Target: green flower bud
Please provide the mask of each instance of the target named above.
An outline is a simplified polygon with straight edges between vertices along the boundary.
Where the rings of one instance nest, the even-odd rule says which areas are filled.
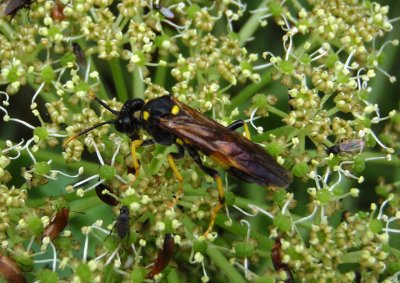
[[[199,252],[203,254],[205,254],[206,250],[207,250],[207,246],[208,246],[206,241],[205,241],[198,240],[193,243],[193,251],[195,252]]]
[[[39,175],[44,175],[48,174],[51,170],[51,165],[44,161],[40,162],[37,162],[34,166],[34,172],[38,174]]]
[[[58,281],[58,277],[57,273],[51,271],[47,269],[42,269],[36,272],[36,279],[38,280],[42,283],[57,283]]]
[[[75,86],[74,91],[77,92],[81,91],[86,93],[87,92],[89,91],[90,87],[90,86],[87,82],[81,81],[79,81]]]
[[[190,19],[194,20],[196,14],[200,9],[201,8],[197,5],[193,4],[194,5],[187,5],[186,8],[186,14]]]
[[[114,167],[107,165],[102,165],[99,170],[99,175],[101,179],[110,180],[116,175],[116,169]]]
[[[309,169],[308,164],[305,162],[301,162],[296,164],[295,164],[292,169],[293,174],[297,177],[302,177],[306,174],[308,173]]]
[[[264,107],[268,104],[268,97],[266,95],[262,94],[257,94],[252,97],[251,101],[254,106],[259,108]]]
[[[312,59],[310,55],[308,54],[303,54],[300,59],[300,60],[302,64],[306,65],[310,64]]]
[[[7,76],[7,80],[8,78],[9,82],[17,82],[19,80],[18,69],[16,66],[12,66],[14,67],[11,67],[11,70],[10,68]]]
[[[241,258],[250,257],[254,255],[254,248],[250,243],[246,242],[241,242],[234,244],[234,250],[236,255]]]
[[[269,12],[270,13],[275,17],[276,17],[280,16],[283,13],[282,8],[282,6],[280,2],[278,1],[271,1],[267,4]]]
[[[283,205],[284,201],[285,203],[286,197],[286,193],[288,193],[284,190],[279,190],[275,191],[272,197],[272,200],[279,205]]]
[[[35,234],[39,234],[44,230],[42,222],[40,218],[32,216],[27,219],[26,222],[30,230]]]
[[[83,282],[93,282],[93,275],[91,270],[90,269],[89,265],[85,263],[81,263],[76,267],[75,272],[79,277],[82,283]]]
[[[280,214],[276,215],[273,221],[274,225],[282,232],[286,232],[290,231],[292,227],[292,223],[290,218],[288,216]]]
[[[39,138],[39,140],[43,140],[47,138],[48,136],[48,132],[46,128],[44,127],[36,127],[34,130],[33,134]]]
[[[145,269],[141,267],[136,267],[131,273],[131,282],[134,283],[141,282],[143,281],[145,277],[147,272],[146,269]]]
[[[55,75],[56,75],[54,70],[50,65],[46,65],[42,68],[41,72],[42,78],[45,83],[49,84],[55,79]]]
[[[353,166],[354,170],[356,173],[360,173],[365,170],[365,162],[363,157],[359,156],[357,156],[354,160],[354,164]]]
[[[292,62],[283,60],[278,63],[278,67],[283,73],[288,74],[292,74],[294,70],[294,64],[293,66]]]
[[[14,255],[14,258],[21,270],[25,272],[29,272],[32,271],[33,266],[34,262],[33,259],[28,253],[24,252],[25,253],[19,253]]]
[[[328,204],[331,200],[331,195],[330,191],[326,189],[321,189],[323,190],[318,191],[316,195],[316,199],[322,204]]]
[[[72,242],[71,238],[67,237],[57,237],[57,239],[55,239],[57,246],[60,250],[67,251],[72,249]]]
[[[388,197],[388,196],[390,192],[390,188],[387,186],[383,185],[379,185],[375,188],[375,192],[380,196],[384,197],[384,198]]]
[[[383,226],[383,224],[381,220],[375,219],[371,219],[369,223],[369,227],[372,232],[374,233],[378,233],[382,230]]]
[[[270,155],[275,157],[281,154],[283,150],[282,146],[275,142],[270,142],[272,143],[268,143],[265,148],[266,150]]]

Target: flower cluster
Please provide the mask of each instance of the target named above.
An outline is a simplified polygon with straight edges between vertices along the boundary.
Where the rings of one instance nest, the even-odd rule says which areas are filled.
[[[264,0],[243,3],[239,0],[193,1],[124,0],[120,1],[45,0],[29,1],[8,0],[1,4],[9,14],[0,16],[0,109],[2,124],[0,143],[0,260],[15,262],[21,273],[15,274],[0,264],[0,275],[8,279],[18,276],[43,282],[55,282],[59,279],[71,282],[146,281],[178,282],[195,278],[202,282],[244,281],[274,282],[397,282],[400,275],[398,241],[400,213],[399,183],[383,172],[372,172],[368,168],[379,165],[392,169],[399,163],[397,153],[400,148],[400,114],[394,110],[384,111],[379,99],[384,96],[373,82],[379,80],[385,85],[397,81],[381,67],[386,50],[398,46],[398,40],[384,40],[393,27],[389,7],[371,1],[343,0],[331,1],[309,0],[304,4],[298,1]],[[157,145],[140,147],[128,135],[115,131],[115,115],[130,98],[147,100],[169,95],[226,126],[239,119],[245,120],[252,128],[244,130],[246,136],[263,147],[277,162],[294,176],[294,183],[283,189],[266,191],[230,178],[213,160],[201,154],[197,161],[187,156],[172,163],[170,157],[176,148]],[[216,185],[225,187],[224,207],[212,222],[220,197]],[[221,172],[223,177],[215,182],[200,163]],[[134,139],[148,140],[151,135],[144,131]],[[376,184],[375,197],[368,191]],[[233,148],[236,141],[226,140]],[[263,38],[273,32],[275,38]]]

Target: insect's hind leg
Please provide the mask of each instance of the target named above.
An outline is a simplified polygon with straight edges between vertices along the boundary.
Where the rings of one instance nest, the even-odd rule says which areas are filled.
[[[196,150],[190,146],[186,146],[186,148],[189,154],[196,163],[197,163],[201,170],[214,179],[217,185],[218,193],[218,203],[213,209],[209,225],[205,233],[204,232],[204,236],[206,236],[211,232],[215,222],[215,220],[220,210],[223,206],[225,202],[225,197],[224,190],[221,177],[219,173],[215,170],[206,166],[204,166]]]
[[[179,185],[177,192],[174,199],[170,205],[168,206],[170,207],[174,207],[179,200],[183,194],[183,178],[181,174],[179,172],[174,161],[174,160],[183,158],[184,154],[184,148],[181,144],[176,144],[178,151],[179,152],[174,152],[169,154],[168,156],[168,160],[170,167],[173,172],[174,175],[178,181]]]
[[[250,132],[248,127],[246,123],[242,120],[239,120],[235,121],[226,127],[232,130],[235,130],[241,127],[244,127],[244,130],[246,138],[249,139],[251,138]]]

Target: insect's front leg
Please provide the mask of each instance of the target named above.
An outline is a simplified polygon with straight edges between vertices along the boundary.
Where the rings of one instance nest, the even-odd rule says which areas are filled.
[[[243,120],[239,120],[235,121],[226,127],[232,130],[235,130],[241,127],[245,124]]]
[[[140,165],[138,160],[136,156],[136,148],[137,148],[141,146],[146,146],[154,144],[156,142],[152,139],[148,139],[150,140],[133,140],[131,144],[131,152],[134,165],[135,172],[135,176],[138,177],[139,175]]]
[[[204,236],[207,236],[209,232],[211,232],[215,222],[216,216],[217,218],[218,213],[224,204],[225,202],[224,190],[221,177],[218,171],[206,166],[204,166],[198,153],[194,148],[188,145],[185,146],[185,147],[192,158],[198,165],[202,171],[213,178],[217,184],[218,194],[218,203],[214,208],[211,217],[209,225],[205,233],[204,232]]]
[[[183,194],[183,178],[176,167],[174,160],[183,158],[185,150],[183,146],[177,143],[176,142],[176,146],[178,150],[178,152],[174,152],[169,154],[168,156],[168,160],[170,167],[173,172],[174,176],[175,176],[179,183],[178,191],[177,192],[173,201],[168,207],[172,207],[176,205],[176,204]]]
[[[250,139],[251,135],[247,125],[243,120],[239,120],[235,121],[226,127],[232,130],[235,130],[243,126],[244,128],[246,138]]]

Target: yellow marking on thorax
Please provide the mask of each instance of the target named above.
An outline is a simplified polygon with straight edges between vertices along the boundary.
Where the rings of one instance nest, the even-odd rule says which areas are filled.
[[[143,118],[145,121],[148,120],[149,116],[150,118],[150,113],[148,111],[144,111],[143,114]]]
[[[178,138],[176,139],[176,143],[177,143],[181,145],[183,145],[184,144],[182,140]]]
[[[177,115],[180,111],[180,110],[179,106],[175,105],[174,105],[171,110],[171,112],[173,115]]]

